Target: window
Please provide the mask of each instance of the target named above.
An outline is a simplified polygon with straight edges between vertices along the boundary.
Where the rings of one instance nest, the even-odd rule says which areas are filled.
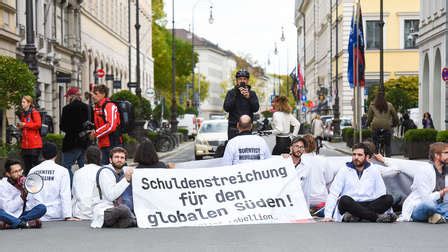
[[[416,40],[418,35],[419,27],[419,20],[417,19],[413,19],[411,20],[404,20],[404,48],[407,49],[415,49],[416,47]]]
[[[366,21],[366,49],[369,50],[380,49],[380,21]]]

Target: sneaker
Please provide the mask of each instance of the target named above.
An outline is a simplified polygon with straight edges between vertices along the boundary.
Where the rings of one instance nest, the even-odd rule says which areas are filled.
[[[0,229],[10,229],[11,227],[12,226],[7,223],[3,221],[0,221]]]
[[[397,217],[394,213],[384,213],[386,214],[382,214],[378,215],[378,217],[376,221],[376,222],[381,223],[392,223],[396,221]]]
[[[31,220],[27,222],[27,228],[41,228],[42,224],[42,222],[38,219],[34,219],[36,220]]]
[[[343,222],[359,222],[360,220],[360,218],[352,215],[351,213],[347,212],[343,215],[342,223]]]
[[[446,222],[445,218],[441,215],[437,213],[434,214],[428,218],[428,223],[435,224],[441,224],[446,223]]]

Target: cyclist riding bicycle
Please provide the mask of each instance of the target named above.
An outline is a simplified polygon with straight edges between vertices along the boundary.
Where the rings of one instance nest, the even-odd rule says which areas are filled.
[[[391,156],[391,140],[393,132],[393,128],[397,126],[399,121],[398,118],[397,113],[393,105],[385,100],[384,92],[378,92],[374,101],[370,104],[368,112],[367,125],[370,125],[372,132],[372,136],[374,144],[376,145],[378,150],[380,143],[384,143],[385,154],[386,158]]]

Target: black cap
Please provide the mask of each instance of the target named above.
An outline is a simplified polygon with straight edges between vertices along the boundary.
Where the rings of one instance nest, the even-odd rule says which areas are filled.
[[[57,153],[57,145],[52,142],[45,142],[42,149],[42,154],[44,158],[44,159],[48,160],[53,158],[56,157]]]
[[[248,71],[243,69],[242,69],[236,72],[236,78],[244,77],[249,78],[250,78],[250,75]]]

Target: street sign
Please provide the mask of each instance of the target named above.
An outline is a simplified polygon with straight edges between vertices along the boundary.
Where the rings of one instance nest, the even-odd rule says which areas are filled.
[[[105,75],[105,71],[102,69],[98,69],[96,73],[98,78],[103,78]]]
[[[148,90],[147,88],[145,92],[146,96],[149,96],[147,97],[151,98],[155,96],[155,92],[154,89],[150,88],[148,88]]]
[[[112,74],[106,74],[105,76],[105,80],[108,81],[113,81],[114,79],[114,75]]]
[[[128,82],[128,88],[136,88],[137,86],[137,82]]]
[[[448,67],[444,67],[442,70],[442,77],[444,81],[448,81]]]
[[[113,88],[116,89],[120,89],[122,84],[121,81],[122,80],[113,80]]]
[[[302,112],[306,112],[307,108],[304,106],[302,106],[301,110]]]
[[[302,95],[301,100],[302,101],[306,101],[307,99],[306,95]]]

